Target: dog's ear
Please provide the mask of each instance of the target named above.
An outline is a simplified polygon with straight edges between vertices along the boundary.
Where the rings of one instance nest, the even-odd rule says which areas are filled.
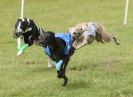
[[[29,25],[29,21],[27,20],[30,20],[25,17],[25,18],[21,20],[26,24],[24,25]]]
[[[34,19],[28,19],[28,24],[33,27],[35,24],[33,20]]]
[[[23,21],[27,21],[27,20],[26,16],[23,20]]]
[[[17,19],[17,21],[21,21],[23,19],[18,18],[20,19]]]
[[[21,20],[22,19],[17,19],[16,24],[15,22],[15,26],[16,28],[18,24]]]
[[[34,24],[34,21],[31,19],[24,17],[26,18],[22,19],[22,23],[23,21],[26,25],[31,26],[29,25]]]

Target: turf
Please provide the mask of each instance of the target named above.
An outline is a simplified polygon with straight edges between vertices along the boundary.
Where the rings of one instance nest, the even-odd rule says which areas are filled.
[[[1,0],[0,3],[0,97],[133,97],[133,49],[133,37],[132,33],[133,29],[133,14],[132,12],[133,8],[132,1],[130,0],[129,9],[128,22],[128,26],[123,26],[124,10],[125,4],[124,0],[26,0],[25,11],[24,15],[29,18],[33,18],[36,24],[46,30],[58,32],[66,32],[69,27],[75,24],[85,21],[95,21],[101,23],[107,27],[110,32],[114,33],[122,45],[118,46],[113,43],[114,42],[103,44],[94,42],[94,43],[78,50],[75,53],[71,59],[67,69],[67,75],[69,79],[68,85],[65,87],[61,87],[63,80],[56,79],[56,73],[55,68],[47,69],[47,56],[43,52],[43,48],[37,46],[33,46],[28,49],[25,54],[19,57],[16,56],[17,51],[16,40],[12,36],[16,20],[20,17],[20,0]]]

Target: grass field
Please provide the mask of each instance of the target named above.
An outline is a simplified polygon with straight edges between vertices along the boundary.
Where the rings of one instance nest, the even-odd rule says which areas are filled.
[[[114,33],[122,45],[118,46],[113,43],[113,42],[105,44],[96,43],[96,42],[81,49],[76,51],[71,60],[68,66],[67,71],[67,75],[69,79],[68,85],[65,87],[61,87],[63,80],[56,79],[56,73],[55,68],[47,69],[47,56],[43,52],[43,48],[37,46],[33,46],[27,50],[23,56],[19,57],[16,56],[17,49],[16,48],[16,40],[12,36],[13,31],[15,22],[20,16],[20,0],[1,0],[0,3],[0,97],[133,97],[133,11],[133,1],[130,0],[128,22],[128,26],[123,26],[124,4],[124,0],[26,0],[25,11],[24,15],[29,18],[33,18],[36,24],[43,28],[45,30],[49,30],[57,32],[66,32],[67,28],[75,24],[85,21],[95,21],[103,24],[107,27],[109,31]]]

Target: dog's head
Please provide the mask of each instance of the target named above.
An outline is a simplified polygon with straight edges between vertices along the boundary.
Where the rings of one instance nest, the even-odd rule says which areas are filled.
[[[18,19],[15,25],[15,27],[14,31],[13,36],[18,38],[19,37],[23,35],[23,33],[25,33],[32,30],[32,27],[30,26],[33,22],[33,20],[25,18],[23,19]]]
[[[83,31],[82,32],[82,27],[78,26],[73,26],[75,27],[71,27],[68,29],[68,33],[69,31],[73,38],[74,36],[75,39],[80,37],[82,35]]]

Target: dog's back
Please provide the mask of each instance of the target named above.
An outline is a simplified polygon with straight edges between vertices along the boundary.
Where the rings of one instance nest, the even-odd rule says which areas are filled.
[[[50,53],[52,54],[48,55],[55,61],[59,61],[60,59],[64,59],[64,57],[69,56],[70,51],[72,48],[73,39],[72,38],[70,34],[68,33],[61,33],[57,34],[54,36],[48,38],[50,39],[46,39],[51,41],[46,43],[48,48],[50,49]],[[49,32],[46,34],[51,34]]]

